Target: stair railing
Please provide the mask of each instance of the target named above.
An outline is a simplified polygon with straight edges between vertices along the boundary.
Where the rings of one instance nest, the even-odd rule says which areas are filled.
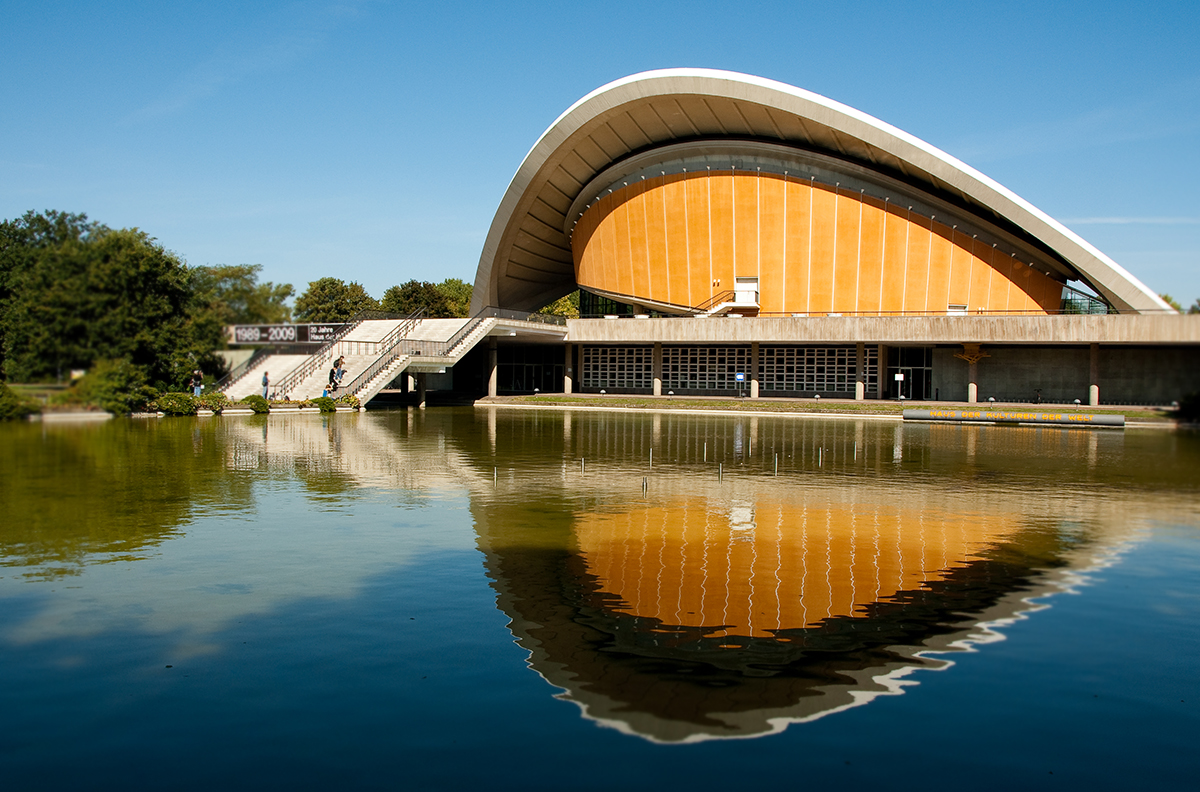
[[[342,339],[353,330],[360,326],[364,321],[386,319],[402,319],[406,322],[422,313],[424,309],[420,309],[408,315],[404,315],[374,310],[364,310],[354,315],[338,333],[315,352],[303,363],[278,382],[273,384],[273,389],[276,393],[289,394],[316,370],[323,367],[332,356],[331,352]]]

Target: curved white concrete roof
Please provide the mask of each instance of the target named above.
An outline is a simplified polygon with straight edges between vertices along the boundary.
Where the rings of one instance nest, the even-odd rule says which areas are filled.
[[[802,89],[759,77],[711,69],[667,69],[636,74],[607,84],[577,101],[546,130],[526,156],[503,197],[484,244],[474,286],[472,313],[488,305],[532,311],[575,288],[567,215],[580,193],[597,175],[627,157],[668,144],[690,140],[733,138],[775,142],[818,151],[923,188],[934,196],[955,203],[999,228],[1014,230],[1042,252],[1063,275],[1086,282],[1119,310],[1134,312],[1170,310],[1162,300],[1127,271],[1070,230],[1001,185],[926,142],[855,109]]]

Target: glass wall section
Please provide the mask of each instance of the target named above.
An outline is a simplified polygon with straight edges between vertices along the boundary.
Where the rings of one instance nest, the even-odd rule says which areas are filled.
[[[888,371],[885,384],[889,398],[898,398],[923,400],[937,398],[940,394],[935,394],[932,388],[933,347],[888,347]],[[902,379],[896,380],[896,374],[903,375]]]
[[[651,391],[653,386],[653,346],[586,346],[582,348],[581,377],[581,387],[586,390],[604,389],[614,391]]]
[[[663,389],[677,391],[734,391],[738,389],[736,374],[744,374],[744,387],[748,387],[752,376],[749,346],[663,346]]]
[[[511,346],[500,346],[497,350],[497,386],[499,391],[509,393],[562,392],[564,377],[564,357],[561,347],[553,345],[515,345]]]
[[[615,301],[611,299],[594,294],[584,289],[580,289],[579,302],[579,313],[581,318],[597,318],[608,315],[625,316],[632,316],[640,312],[633,306]]]
[[[764,345],[760,349],[762,372],[760,378],[760,389],[765,392],[832,395],[853,395],[855,391],[857,356],[856,347],[815,347]],[[878,348],[872,345],[866,348],[864,380],[866,393],[876,393],[878,381]]]

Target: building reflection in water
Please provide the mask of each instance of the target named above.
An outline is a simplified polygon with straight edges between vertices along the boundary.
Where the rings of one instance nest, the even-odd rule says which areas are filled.
[[[84,564],[105,562],[115,550],[165,541],[191,513],[248,508],[252,481],[297,478],[317,508],[351,502],[354,491],[371,489],[411,505],[438,491],[469,492],[478,545],[513,635],[529,653],[529,665],[596,722],[663,743],[760,736],[904,689],[913,670],[946,667],[951,653],[997,637],[993,627],[1035,607],[1029,600],[1061,589],[1076,571],[1093,566],[1129,535],[1127,515],[1163,509],[1162,478],[1189,476],[1187,464],[1163,471],[1130,454],[1120,433],[900,425],[893,423],[622,414],[506,413],[493,410],[375,415],[303,416],[182,424],[112,426],[78,463],[100,514],[114,518],[105,498],[126,498],[152,475],[136,466],[126,482],[103,477],[105,454],[137,461],[136,444],[145,433],[163,434],[179,472],[153,510],[164,519],[147,534],[136,516],[110,541],[90,524],[32,542],[19,533],[0,545],[6,563],[61,577],[65,558]],[[286,598],[318,590],[312,579],[285,579],[273,587]],[[74,435],[42,439],[26,431],[28,443],[69,444]],[[20,523],[40,531],[46,521],[31,512]],[[363,563],[347,554],[349,579]],[[222,466],[235,476],[207,476]]]
[[[720,507],[698,500],[581,516],[574,527],[577,548],[565,550],[514,545],[492,548],[487,561],[516,639],[530,654],[529,664],[593,720],[662,743],[760,736],[901,690],[911,670],[949,666],[945,653],[997,638],[993,626],[1031,609],[1030,598],[1061,590],[1068,569],[1095,563],[1096,547],[1084,549],[1078,539],[1002,517],[966,519],[882,506],[828,507],[765,500]]]
[[[1011,434],[1016,453],[998,453],[995,435],[988,436],[988,457],[974,431],[967,439],[896,426],[879,431],[848,424],[826,447],[836,447],[842,475],[855,463],[867,474],[831,480],[754,474],[723,482],[655,469],[655,490],[644,496],[599,498],[585,508],[542,509],[537,525],[514,526],[512,502],[475,497],[473,509],[485,563],[514,636],[529,653],[529,665],[594,722],[661,743],[757,737],[899,692],[920,681],[914,670],[948,668],[954,653],[1001,638],[996,628],[1042,606],[1036,599],[1062,590],[1112,554],[1129,538],[1115,503],[1091,501],[1087,492],[1037,487],[1029,477],[1015,482],[1009,476],[1029,466],[1021,450],[1030,442],[1060,444],[1059,438]],[[577,418],[563,423],[567,442],[590,447],[610,441]],[[733,454],[748,453],[755,434],[728,429]],[[674,427],[677,441],[700,452],[683,464],[700,463],[703,443]],[[954,447],[963,465],[942,471],[938,447]],[[1086,472],[1088,435],[1078,437],[1085,453],[1063,452]],[[818,456],[788,444],[789,460]]]

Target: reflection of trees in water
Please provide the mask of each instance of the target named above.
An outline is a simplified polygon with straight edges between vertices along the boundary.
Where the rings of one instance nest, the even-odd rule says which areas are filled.
[[[223,434],[220,421],[183,419],[137,420],[117,419],[97,424],[15,424],[0,427],[0,503],[4,504],[4,529],[0,534],[0,565],[35,568],[27,574],[51,579],[78,573],[83,564],[119,560],[135,555],[175,534],[197,507],[241,509],[251,501],[249,481],[226,474],[222,450]]]

